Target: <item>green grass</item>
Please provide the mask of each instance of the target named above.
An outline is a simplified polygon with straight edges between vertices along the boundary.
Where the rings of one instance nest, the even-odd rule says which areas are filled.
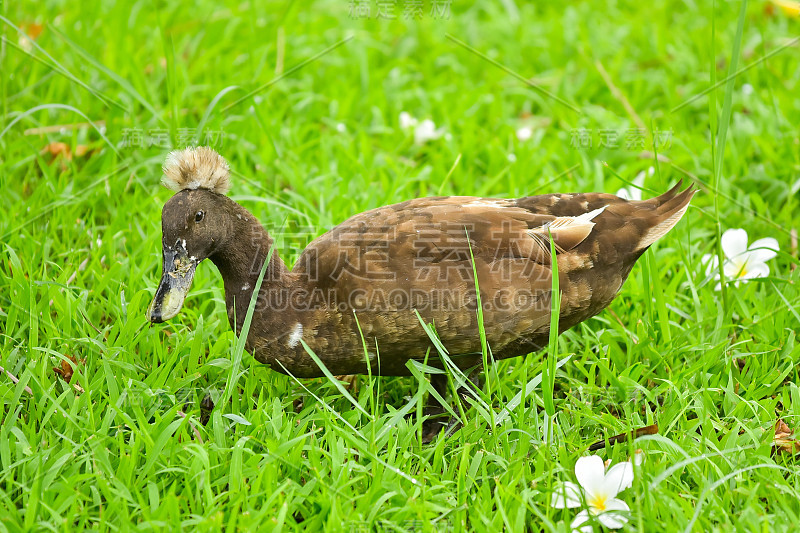
[[[796,43],[685,106],[681,104],[800,34],[800,22],[763,2],[721,2],[452,3],[449,20],[432,18],[428,2],[422,20],[388,20],[349,18],[349,1],[188,3],[42,0],[36,3],[0,2],[6,44],[0,53],[0,183],[5,191],[0,219],[0,365],[18,379],[0,376],[0,530],[142,529],[379,530],[567,530],[574,513],[548,506],[555,483],[573,479],[573,463],[593,441],[658,422],[660,433],[598,452],[614,461],[626,460],[637,447],[647,452],[632,487],[621,495],[633,510],[628,530],[788,530],[800,522],[797,459],[771,453],[771,431],[777,417],[800,428],[798,259],[789,234],[798,224],[800,177],[800,60]],[[414,417],[429,388],[420,378],[361,377],[351,393],[360,410],[328,379],[296,380],[268,371],[245,352],[236,367],[237,343],[226,321],[221,281],[212,264],[201,265],[183,312],[169,324],[150,327],[143,316],[160,275],[160,208],[171,193],[159,186],[161,164],[170,143],[185,144],[201,124],[235,171],[232,195],[278,234],[279,253],[291,264],[309,240],[358,211],[436,193],[509,197],[548,192],[615,191],[653,163],[652,130],[671,131],[645,197],[687,177],[701,188],[683,222],[642,258],[610,309],[561,336],[550,350],[497,364],[478,398],[454,407],[465,423],[462,431],[424,446]],[[740,227],[755,238],[777,237],[783,252],[770,262],[771,277],[717,292],[700,259],[716,251],[719,233]],[[397,126],[400,111],[433,120],[452,135],[420,147]],[[496,416],[524,386],[569,356],[555,373],[553,393],[544,398],[541,385],[505,416]],[[52,142],[89,146],[91,154],[53,162],[41,149]],[[228,105],[352,34],[354,38],[227,110]],[[565,106],[458,44],[448,34],[570,104]],[[28,54],[14,27],[36,22],[45,27]],[[52,372],[68,355],[81,359],[73,380],[82,393]],[[642,125],[649,130],[645,148],[625,149],[625,134]],[[218,404],[206,426],[200,425],[200,401],[208,390]],[[536,125],[531,139],[520,143],[514,132],[527,119]],[[599,145],[604,130],[620,131],[617,148]],[[573,146],[582,127],[591,132],[592,148]],[[161,146],[136,141],[136,132],[163,139]],[[102,127],[69,126],[89,119]]]

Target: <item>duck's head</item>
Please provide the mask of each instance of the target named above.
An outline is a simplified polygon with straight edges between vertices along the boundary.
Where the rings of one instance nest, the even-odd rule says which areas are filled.
[[[180,310],[191,285],[196,267],[203,260],[211,256],[233,233],[228,212],[232,201],[225,196],[229,188],[229,167],[225,160],[210,148],[198,147],[170,153],[165,163],[162,184],[177,192],[164,206],[162,212],[162,238],[163,268],[161,280],[146,315],[149,321],[159,323],[174,317]]]

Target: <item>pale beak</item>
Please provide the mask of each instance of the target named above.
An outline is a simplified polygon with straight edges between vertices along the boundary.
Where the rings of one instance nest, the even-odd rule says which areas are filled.
[[[155,323],[160,323],[170,319],[177,315],[191,286],[197,263],[195,258],[190,258],[182,241],[178,241],[173,248],[163,247],[163,268],[161,280],[151,303],[147,311],[146,316],[149,321]]]

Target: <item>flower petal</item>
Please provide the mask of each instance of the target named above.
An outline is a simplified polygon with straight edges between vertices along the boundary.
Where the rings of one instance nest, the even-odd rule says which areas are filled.
[[[575,474],[579,483],[587,493],[587,499],[590,499],[602,489],[605,477],[604,461],[597,455],[592,456],[584,457],[579,458],[576,462],[575,469]]]
[[[719,259],[717,255],[708,254],[704,254],[701,260],[701,264],[705,266],[706,270],[705,275],[709,276],[715,273],[718,275],[718,269]]]
[[[722,234],[721,239],[721,245],[724,253],[727,258],[733,258],[747,251],[747,242],[748,238],[747,233],[744,229],[729,229]]]
[[[606,505],[607,511],[597,516],[598,521],[604,526],[613,529],[618,529],[623,527],[629,520],[630,507],[623,501],[615,498],[607,500]]]
[[[648,171],[642,171],[637,174],[632,181],[633,184],[639,187],[643,187],[646,176],[652,176],[654,172],[654,167],[649,167]]]
[[[425,119],[415,127],[414,132],[415,143],[420,145],[432,140],[435,140],[441,137],[445,132],[443,128],[436,129],[435,124],[431,119]]]
[[[651,166],[647,172],[643,171],[640,172],[633,178],[631,186],[621,188],[616,192],[616,196],[626,200],[642,201],[642,192],[641,188],[643,187],[646,175],[652,176],[654,172],[654,168]]]
[[[617,191],[616,196],[626,200],[639,201],[642,199],[642,194],[641,190],[632,186],[628,187],[622,188]]]
[[[628,188],[622,187],[624,188],[620,188],[616,193],[616,196],[625,200],[631,200],[633,199],[631,193],[631,192]]]
[[[746,252],[733,259],[726,260],[723,266],[726,280],[730,280],[740,278],[746,270],[748,253]]]
[[[770,237],[755,240],[748,249],[750,253],[749,257],[749,261],[761,263],[765,262],[775,257],[780,249],[777,240]]]
[[[769,267],[764,263],[755,263],[748,266],[746,270],[739,279],[744,280],[750,279],[754,278],[765,277],[769,275]]]
[[[407,130],[417,125],[417,119],[413,118],[408,112],[402,111],[399,116],[399,122],[401,129]]]
[[[585,523],[589,520],[589,514],[587,510],[583,510],[576,515],[575,519],[571,522],[570,527],[570,531],[579,531],[582,533],[592,533],[593,529],[591,525]]]
[[[633,465],[629,462],[621,462],[612,466],[605,475],[603,486],[604,493],[611,499],[615,498],[617,494],[623,490],[632,486],[634,476],[633,471]]]
[[[582,505],[583,495],[579,486],[570,482],[566,482],[554,492],[552,496],[551,506],[555,508],[570,508],[579,507]]]
[[[531,127],[527,126],[522,126],[516,130],[516,135],[519,141],[525,141],[531,138],[533,132]]]

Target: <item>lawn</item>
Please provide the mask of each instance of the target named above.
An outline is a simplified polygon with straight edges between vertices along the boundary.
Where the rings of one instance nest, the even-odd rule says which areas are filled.
[[[198,2],[0,1],[0,181],[4,196],[0,218],[0,396],[0,530],[136,529],[394,531],[568,531],[578,509],[555,509],[550,503],[561,482],[574,481],[577,459],[595,453],[614,464],[638,457],[632,486],[618,495],[631,509],[626,531],[782,531],[800,524],[800,481],[793,430],[800,429],[800,300],[797,240],[800,206],[800,23],[797,10],[765,2],[451,2],[437,1]],[[464,428],[423,444],[419,417],[428,386],[425,377],[358,377],[348,390],[329,379],[298,380],[273,372],[243,352],[228,324],[221,279],[210,261],[201,265],[181,315],[159,326],[144,319],[161,270],[160,208],[172,193],[160,186],[161,166],[168,151],[191,144],[212,145],[232,166],[232,198],[248,208],[277,239],[279,255],[291,265],[306,244],[346,218],[368,209],[430,194],[514,197],[555,192],[615,192],[645,171],[643,196],[648,199],[682,179],[700,189],[682,222],[640,259],[616,300],[604,312],[563,334],[545,351],[491,365],[478,400],[462,403]],[[751,241],[772,236],[781,247],[766,277],[719,286],[703,255],[722,257],[721,235],[741,227]],[[655,424],[658,432],[588,451],[590,444]],[[419,134],[426,118],[436,124],[431,140]],[[416,129],[400,127],[403,112],[419,121]],[[788,436],[775,443],[777,421],[786,423]],[[200,405],[207,396],[217,405],[210,413]]]

